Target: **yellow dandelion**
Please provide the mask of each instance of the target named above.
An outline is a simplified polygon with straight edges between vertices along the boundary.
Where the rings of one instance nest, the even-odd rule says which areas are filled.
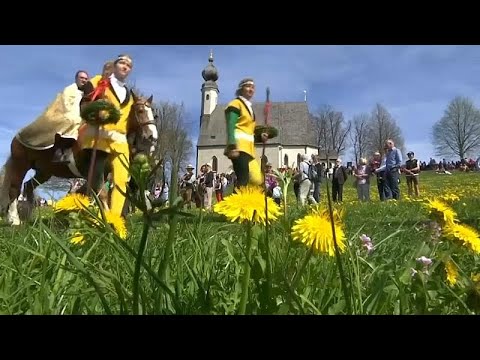
[[[480,273],[476,273],[478,274],[475,274],[471,276],[471,280],[476,283],[480,282]]]
[[[224,215],[232,222],[238,221],[239,222],[252,221],[255,223],[266,224],[265,211],[265,196],[262,189],[259,187],[247,185],[243,187],[238,188],[234,194],[228,196],[222,201],[213,206],[213,210],[217,213]],[[267,200],[268,218],[269,222],[276,220],[281,214],[281,209],[270,196]]]
[[[451,209],[448,205],[443,202],[439,200],[433,200],[427,199],[426,209],[427,207],[429,213],[443,220],[447,224],[454,224],[456,220],[457,215],[455,211]]]
[[[85,242],[85,237],[80,232],[76,232],[72,237],[70,240],[70,241],[72,244],[76,244],[83,245]]]
[[[441,199],[448,202],[449,201],[453,202],[454,201],[458,201],[459,199],[458,195],[454,194],[447,194],[442,196],[441,195]]]
[[[463,224],[459,224],[453,223],[455,224],[448,224],[444,229],[444,235],[448,238],[454,240],[458,240],[462,242],[464,246],[477,253],[480,253],[480,237],[477,231],[473,228],[467,225]]]
[[[341,208],[339,209],[333,209],[333,212],[334,222],[340,222],[344,218],[345,210],[346,209]],[[329,216],[329,211],[326,209],[324,209],[319,212],[323,215],[328,216]]]
[[[111,225],[114,230],[121,239],[126,239],[127,235],[127,231],[125,222],[124,218],[111,212],[112,211],[105,211],[105,214],[106,222]]]
[[[57,202],[54,210],[55,212],[70,211],[78,211],[84,209],[90,205],[90,199],[86,196],[82,194],[76,193],[71,193],[73,194],[68,194]]]
[[[447,278],[447,282],[452,286],[455,285],[458,279],[459,274],[457,266],[456,266],[452,260],[448,260],[445,265],[445,270]]]
[[[310,207],[310,211],[314,213],[317,213],[323,216],[328,216],[329,219],[329,209],[326,207],[324,207],[324,204],[319,203]],[[345,214],[345,208],[333,208],[332,210],[334,221],[335,223],[343,221]],[[358,203],[357,199],[355,202]]]
[[[300,219],[296,220],[294,226],[292,226],[292,239],[303,242],[306,246],[311,247],[313,243],[313,250],[319,253],[327,253],[331,256],[335,256],[335,250],[331,222],[327,211],[313,211],[313,212]],[[344,232],[338,221],[334,219],[334,224],[337,243],[340,252],[344,252],[346,248],[345,240],[346,240]]]

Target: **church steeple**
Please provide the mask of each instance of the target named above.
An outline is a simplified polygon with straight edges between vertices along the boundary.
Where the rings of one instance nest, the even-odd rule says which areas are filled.
[[[202,76],[206,82],[211,81],[216,82],[218,79],[218,72],[216,68],[213,64],[214,59],[213,56],[213,49],[212,51],[211,49],[210,54],[208,61],[210,63],[206,66],[202,72]]]
[[[219,91],[218,86],[216,82],[219,77],[218,72],[216,68],[213,63],[214,60],[213,55],[213,50],[211,50],[210,53],[207,66],[203,69],[202,74],[203,79],[205,80],[202,86],[201,93],[202,91],[202,109],[201,116],[206,115],[210,115],[214,110],[218,102],[218,97]]]

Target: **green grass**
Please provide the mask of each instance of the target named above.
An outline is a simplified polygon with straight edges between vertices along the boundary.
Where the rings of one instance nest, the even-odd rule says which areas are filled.
[[[432,237],[429,215],[420,201],[403,198],[397,202],[380,203],[373,183],[371,189],[372,202],[359,204],[350,181],[345,186],[344,203],[335,207],[343,209],[343,225],[348,238],[348,249],[341,257],[347,284],[347,299],[342,291],[336,258],[321,254],[309,255],[309,249],[300,243],[292,241],[290,234],[293,222],[307,213],[307,209],[297,209],[293,194],[289,194],[288,219],[281,219],[272,226],[269,233],[270,271],[267,271],[264,231],[254,231],[247,314],[346,314],[350,302],[352,314],[466,314],[479,313],[479,300],[470,276],[480,272],[478,255],[447,240]],[[111,232],[88,229],[89,242],[82,246],[70,244],[67,235],[69,226],[53,217],[50,209],[41,208],[32,222],[19,228],[2,227],[0,235],[0,314],[136,314],[134,283],[136,259],[143,227],[142,215],[133,215],[128,219],[129,237],[122,241]],[[229,223],[220,215],[192,210],[193,218],[176,215],[164,215],[150,228],[143,256],[139,264],[138,309],[139,314],[237,314],[240,302],[242,277],[245,261],[245,228],[235,223]],[[430,198],[454,194],[460,198],[447,201],[457,213],[459,221],[480,229],[479,173],[442,175],[426,172],[421,174],[420,183],[422,195]],[[458,264],[460,275],[457,283],[451,287],[446,281],[444,261],[450,257]],[[368,235],[376,246],[370,255],[366,254],[358,237],[362,234]],[[423,255],[434,260],[426,275],[415,259]],[[172,247],[169,258],[164,261],[164,253],[169,236]],[[326,201],[325,182],[322,186],[322,203]],[[401,191],[406,195],[406,184],[402,178]],[[412,267],[419,272],[412,277]],[[173,216],[178,223],[170,221]]]

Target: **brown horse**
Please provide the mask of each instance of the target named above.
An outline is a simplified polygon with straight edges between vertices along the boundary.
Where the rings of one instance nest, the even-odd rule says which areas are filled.
[[[80,173],[76,165],[82,152],[77,141],[73,141],[70,148],[72,155],[68,163],[52,161],[57,146],[42,150],[31,149],[14,137],[11,143],[11,152],[10,156],[0,171],[0,213],[7,212],[7,222],[13,225],[19,225],[20,221],[18,213],[18,198],[21,193],[23,180],[30,168],[36,171],[34,177],[25,183],[25,195],[30,206],[33,206],[33,193],[35,188],[49,180],[53,176],[61,178],[86,178],[88,174]],[[128,137],[139,137],[150,143],[150,156],[154,149],[158,136],[152,109],[153,94],[149,99],[138,97],[132,92],[134,102],[128,120]]]

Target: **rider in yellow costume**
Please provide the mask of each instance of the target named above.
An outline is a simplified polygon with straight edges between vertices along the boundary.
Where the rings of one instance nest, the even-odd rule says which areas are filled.
[[[255,115],[252,106],[251,100],[255,92],[255,85],[253,79],[248,78],[241,80],[235,93],[236,97],[227,106],[225,110],[225,116],[227,128],[227,146],[225,150],[225,155],[232,161],[233,169],[237,178],[237,182],[236,186],[257,185],[261,185],[263,181],[260,165],[256,158],[255,140],[255,128],[256,124],[255,119]],[[262,139],[269,136],[262,133]]]
[[[112,191],[110,209],[116,215],[121,216],[126,197],[122,193],[126,193],[129,176],[128,170],[130,153],[127,138],[128,117],[134,103],[131,90],[126,87],[125,81],[133,66],[133,61],[129,55],[121,55],[115,60],[113,72],[107,79],[108,85],[101,96],[112,103],[120,110],[121,114],[119,121],[115,124],[100,126],[98,140],[96,144],[96,158],[92,181],[92,188],[99,192],[103,184],[106,165],[110,162],[114,187]],[[80,139],[80,145],[85,155],[80,165],[83,174],[88,174],[92,152],[95,145],[95,126],[87,125]],[[86,96],[82,99],[81,106],[90,101],[93,93],[102,79],[102,75],[96,75],[86,84],[84,92]]]

